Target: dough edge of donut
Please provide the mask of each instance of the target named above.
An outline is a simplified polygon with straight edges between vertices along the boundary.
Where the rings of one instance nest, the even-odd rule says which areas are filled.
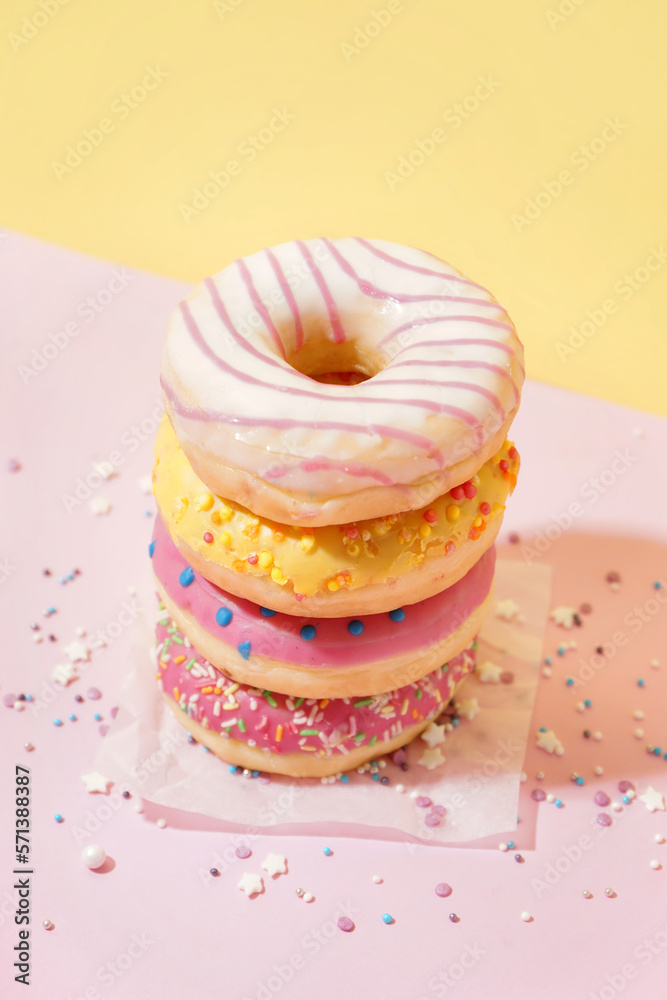
[[[172,410],[165,396],[165,409],[183,451],[198,478],[215,494],[235,501],[264,519],[305,528],[348,523],[418,509],[434,501],[454,487],[472,478],[484,464],[501,449],[519,408],[519,403],[510,411],[502,425],[484,444],[467,458],[434,474],[421,484],[402,484],[368,487],[363,490],[316,502],[289,493],[251,473],[226,464],[222,458],[212,461],[210,453],[196,445],[185,436],[180,422],[172,420]],[[282,460],[285,456],[276,456],[276,461]]]
[[[418,603],[446,590],[463,578],[493,544],[499,532],[504,515],[500,514],[488,523],[487,530],[476,540],[465,539],[451,555],[442,555],[425,559],[420,566],[397,577],[392,584],[385,581],[365,585],[356,589],[343,589],[297,600],[291,588],[281,586],[267,577],[241,574],[201,557],[174,533],[169,521],[162,515],[169,534],[181,554],[195,571],[223,590],[261,606],[297,617],[321,617],[325,618],[352,617],[392,611],[397,608]]]
[[[436,645],[428,646],[425,653],[413,660],[414,653],[403,652],[396,660],[379,660],[372,663],[353,664],[346,668],[323,668],[289,664],[285,661],[253,653],[247,662],[234,647],[217,638],[196,621],[193,614],[178,607],[156,578],[156,586],[167,613],[201,656],[235,682],[294,697],[317,698],[338,698],[375,696],[414,683],[463,652],[474,640],[490,611],[493,600],[493,583],[484,599],[456,630]],[[259,665],[255,670],[250,666],[251,660]]]

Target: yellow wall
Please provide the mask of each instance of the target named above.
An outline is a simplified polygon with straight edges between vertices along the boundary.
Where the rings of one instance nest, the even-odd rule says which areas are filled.
[[[667,331],[665,309],[667,278],[666,120],[667,64],[664,54],[667,9],[661,0],[490,0],[465,3],[439,0],[120,0],[19,0],[0,5],[4,96],[0,166],[0,224],[82,250],[195,282],[239,255],[297,236],[358,234],[415,244],[444,257],[491,288],[512,314],[527,347],[528,371],[533,377],[666,414]],[[237,164],[222,191],[213,181],[194,212],[189,209],[198,190],[231,160]],[[65,150],[87,139],[96,143],[78,164]],[[261,134],[254,158],[246,139]]]

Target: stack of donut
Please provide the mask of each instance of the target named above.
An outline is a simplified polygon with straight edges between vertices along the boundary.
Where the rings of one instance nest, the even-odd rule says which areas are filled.
[[[490,604],[495,558],[493,543],[518,472],[519,454],[505,436],[517,411],[524,376],[521,345],[509,317],[490,293],[429,253],[387,242],[351,239],[294,241],[237,260],[196,288],[171,317],[161,371],[166,413],[156,437],[154,483],[158,512],[150,550],[161,606],[156,632],[158,685],[175,715],[196,739],[229,763],[253,770],[324,777],[341,773],[406,744],[442,713],[463,677],[473,669],[476,635]]]

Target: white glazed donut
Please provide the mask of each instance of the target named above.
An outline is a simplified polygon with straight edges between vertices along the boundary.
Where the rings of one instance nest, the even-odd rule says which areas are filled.
[[[523,379],[522,348],[510,318],[490,293],[429,253],[387,242],[348,238],[294,241],[241,258],[196,288],[172,315],[163,359],[161,378],[168,413],[182,447],[199,478],[214,492],[242,504],[259,515],[286,523],[309,525],[334,524],[416,509],[468,479],[501,447],[518,406]]]

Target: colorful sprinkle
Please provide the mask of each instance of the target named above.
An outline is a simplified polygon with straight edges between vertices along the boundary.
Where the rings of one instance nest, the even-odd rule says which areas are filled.
[[[347,933],[352,931],[355,926],[353,922],[348,916],[343,916],[338,919],[337,924],[338,928],[342,931]]]
[[[260,613],[263,617],[268,618],[273,617],[276,613],[275,611],[264,607],[260,607]]]
[[[226,627],[232,619],[233,615],[232,611],[225,607],[220,607],[217,611],[215,616],[217,624],[222,627]]]
[[[389,612],[389,616],[391,620],[398,623],[402,622],[405,618],[406,613],[403,608],[399,608]]]
[[[307,624],[302,627],[300,631],[301,638],[306,641],[310,641],[315,638],[316,634],[316,628],[311,624]]]
[[[248,660],[251,648],[251,644],[249,640],[241,643],[237,647],[238,651],[241,655],[244,660]]]
[[[364,630],[364,626],[363,622],[357,619],[349,622],[347,627],[350,634],[354,636],[360,635]]]
[[[193,583],[194,579],[194,572],[191,566],[187,566],[179,575],[179,582],[181,586],[185,587],[189,586]]]
[[[384,913],[383,915],[382,913],[382,921],[386,924],[391,924],[394,922],[394,918],[388,913]]]
[[[148,551],[149,553],[149,557],[152,558],[154,553],[156,544],[156,540],[152,540],[149,545]]]
[[[437,896],[442,897],[447,897],[451,895],[453,890],[449,884],[443,882],[439,883],[435,886],[435,892]]]

